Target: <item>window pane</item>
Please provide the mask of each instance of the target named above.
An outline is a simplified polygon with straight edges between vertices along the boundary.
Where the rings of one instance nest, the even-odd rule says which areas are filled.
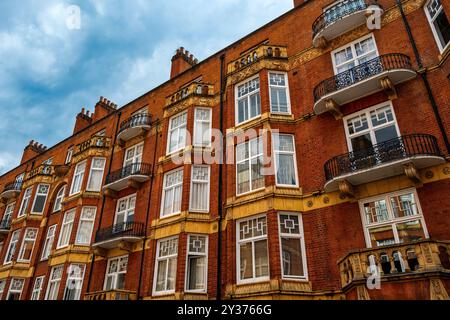
[[[295,186],[296,184],[296,177],[295,172],[294,159],[292,154],[279,154],[277,157],[277,184],[287,185],[291,185]]]
[[[395,239],[393,233],[392,227],[391,225],[387,225],[387,226],[378,227],[369,229],[370,239],[373,248],[378,247],[395,244]]]
[[[205,279],[206,257],[190,257],[188,263],[188,284],[187,286],[188,290],[200,290],[205,288]]]
[[[300,231],[299,218],[297,215],[280,215],[280,233],[285,234],[287,234],[300,235]]]
[[[264,240],[256,241],[255,244],[255,276],[257,277],[268,276],[269,269],[268,260],[268,254],[267,241],[266,239]]]
[[[282,246],[282,255],[283,275],[288,276],[304,276],[301,247],[300,239],[292,238],[281,238]]]
[[[250,178],[249,171],[249,162],[247,161],[248,162],[241,163],[237,165],[237,178],[238,190],[238,194],[244,193],[250,191],[250,187],[249,182]]]
[[[426,238],[423,229],[423,227],[420,220],[413,220],[415,221],[410,221],[402,223],[399,223],[396,225],[399,237],[399,239],[400,243],[418,241]]]
[[[393,126],[384,127],[386,128],[376,130],[375,133],[376,139],[376,143],[381,143],[389,140],[394,139],[398,137],[395,125],[391,125]]]
[[[407,195],[402,195],[394,197],[391,197],[391,204],[393,209],[394,217],[399,218],[409,216],[417,215],[418,213],[417,206],[415,202],[414,195],[412,194],[405,194]]]
[[[264,187],[264,176],[262,175],[263,161],[262,156],[257,158],[252,159],[251,163],[252,177],[252,190],[255,190]]]
[[[443,9],[440,13],[436,18],[433,24],[438,35],[442,47],[445,48],[446,46],[450,41],[450,25],[447,17]]]
[[[372,147],[372,142],[369,134],[367,134],[357,137],[351,139],[352,148],[353,152],[362,151],[369,149]]]
[[[252,252],[252,244],[253,243],[250,242],[243,244],[240,245],[240,279],[248,279],[253,278],[253,273]]]
[[[387,208],[386,200],[381,200],[377,201],[371,202],[364,204],[364,208],[367,221],[367,223],[372,223],[386,221],[389,219],[389,216]]]
[[[165,291],[166,273],[167,265],[168,261],[166,260],[162,260],[158,262],[158,268],[156,286],[156,291]]]

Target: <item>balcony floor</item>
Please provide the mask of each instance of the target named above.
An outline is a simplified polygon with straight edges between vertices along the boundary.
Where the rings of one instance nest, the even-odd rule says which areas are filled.
[[[137,136],[143,132],[143,131],[150,130],[151,126],[149,125],[138,125],[131,128],[126,129],[118,134],[117,137],[118,139],[123,141],[127,141]]]
[[[118,247],[119,243],[124,242],[131,243],[135,243],[140,241],[145,237],[141,236],[130,236],[126,235],[122,236],[118,235],[120,236],[107,240],[106,240],[99,242],[93,244],[92,247],[97,248],[101,248],[106,249],[108,250],[113,249]]]
[[[120,191],[128,187],[131,180],[140,183],[144,182],[150,179],[150,177],[146,175],[139,175],[135,174],[137,175],[131,175],[114,182],[111,183],[104,186],[103,189],[104,190],[108,189],[116,191]]]

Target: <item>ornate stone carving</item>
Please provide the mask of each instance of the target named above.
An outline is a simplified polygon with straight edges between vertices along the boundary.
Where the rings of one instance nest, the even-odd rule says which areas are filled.
[[[441,280],[439,279],[430,279],[430,300],[450,300],[449,294],[447,292]]]
[[[341,180],[343,181],[339,181],[339,191],[343,194],[350,197],[354,197],[354,192],[353,185],[352,185],[346,180]]]

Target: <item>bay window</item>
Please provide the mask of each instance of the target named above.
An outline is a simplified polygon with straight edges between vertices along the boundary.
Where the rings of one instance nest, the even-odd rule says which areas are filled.
[[[45,300],[57,300],[58,298],[59,288],[63,273],[64,265],[59,265],[52,268],[51,271],[46,293]]]
[[[4,264],[6,264],[11,263],[14,257],[19,239],[20,233],[21,229],[14,231],[11,236],[11,238],[5,257]]]
[[[251,79],[247,80],[240,84],[236,85],[235,89],[236,103],[236,125],[237,125],[255,118],[261,114],[260,87],[260,80],[258,76]]]
[[[18,261],[21,262],[29,262],[31,259],[32,254],[35,242],[37,237],[38,229],[36,228],[26,228],[25,231],[24,238],[23,238],[21,247],[19,251]]]
[[[237,145],[236,150],[236,164],[237,174],[236,178],[237,190],[238,195],[264,188],[264,176],[262,175],[263,163],[263,142],[262,138],[258,138]]]
[[[78,164],[77,164],[75,168],[75,172],[73,177],[72,184],[70,191],[70,195],[72,195],[80,192],[82,187],[83,179],[86,167],[86,161],[84,161]]]
[[[210,166],[192,166],[191,184],[190,199],[190,211],[199,212],[209,212],[209,204],[210,182]]]
[[[168,141],[167,144],[167,154],[170,154],[179,150],[183,149],[186,145],[186,140],[187,112],[183,112],[183,113],[173,116],[169,121]]]
[[[66,286],[64,292],[63,300],[80,300],[81,296],[81,292],[83,284],[83,280],[85,271],[85,264],[71,264],[68,268],[67,273],[67,277]]]
[[[360,207],[363,223],[365,227],[366,244],[369,248],[373,248],[402,243],[405,243],[422,240],[428,238],[428,234],[418,199],[417,194],[415,190],[404,191],[392,193],[360,201]]]
[[[39,300],[40,298],[41,292],[43,288],[43,284],[45,279],[45,276],[40,276],[35,279],[35,280],[33,288],[32,293],[30,300]]]
[[[282,186],[298,186],[297,169],[296,156],[295,149],[294,136],[287,134],[272,134],[273,142],[274,156],[276,171],[276,184]]]
[[[75,215],[75,209],[66,212],[64,215],[63,221],[58,241],[57,248],[58,249],[68,246],[70,241]]]
[[[50,255],[53,245],[55,237],[57,224],[50,226],[47,232],[47,234],[44,245],[42,253],[41,260],[47,260]]]
[[[163,182],[163,191],[161,213],[161,217],[167,216],[181,212],[181,207],[183,183],[183,168],[170,172],[165,174]]]
[[[208,244],[208,240],[207,236],[195,235],[189,235],[188,240],[187,260],[186,267],[187,268],[186,275],[186,291],[190,291],[205,292],[207,283]]]
[[[91,163],[91,167],[88,181],[87,190],[90,191],[99,192],[101,189],[104,172],[105,162],[106,164],[106,159],[104,158],[93,158]]]
[[[269,80],[270,102],[270,109],[272,113],[291,114],[290,105],[289,93],[288,82],[288,78],[286,73],[273,72],[269,72]]]
[[[34,214],[41,214],[43,213],[46,201],[50,186],[47,184],[39,184],[37,188],[31,213]]]
[[[238,283],[252,282],[260,280],[269,280],[269,274],[268,244],[267,233],[267,221],[265,216],[264,216],[243,220],[237,222],[237,275]]]
[[[203,147],[207,147],[211,145],[211,122],[212,110],[209,108],[195,108],[194,115],[195,113],[194,126],[194,146]]]
[[[96,213],[96,207],[83,207],[81,213],[76,237],[75,244],[80,245],[90,245],[93,231]]]
[[[175,290],[175,284],[177,267],[178,247],[178,237],[175,237],[167,239],[158,240],[157,251],[155,273],[155,277],[153,289],[154,289],[154,293],[159,294],[173,293]]]
[[[21,278],[12,278],[11,281],[9,291],[6,300],[20,300],[24,285],[25,281],[25,279]]]
[[[125,289],[125,279],[127,271],[128,260],[128,256],[123,256],[114,258],[108,260],[107,268],[107,272],[105,278],[104,289],[105,291],[116,290],[121,290]]]
[[[26,216],[25,215],[28,208],[32,193],[33,187],[30,187],[25,190],[19,210],[18,215],[18,217]]]

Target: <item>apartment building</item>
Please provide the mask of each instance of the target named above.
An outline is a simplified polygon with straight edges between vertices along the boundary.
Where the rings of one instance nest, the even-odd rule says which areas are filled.
[[[294,0],[294,9],[200,62],[183,47],[175,51],[169,80],[121,108],[102,96],[91,111],[83,109],[76,117],[73,134],[50,149],[32,140],[25,148],[19,165],[0,177],[0,300],[273,299],[434,299],[449,299],[450,285],[450,61],[450,1],[436,0],[322,0],[306,1]]]

